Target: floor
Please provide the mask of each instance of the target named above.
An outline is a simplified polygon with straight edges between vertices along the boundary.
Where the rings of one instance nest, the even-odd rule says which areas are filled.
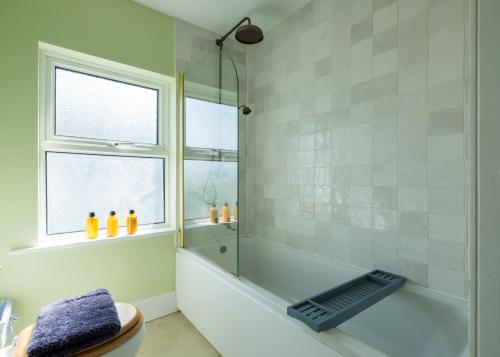
[[[146,337],[136,357],[159,357],[163,356],[174,357],[220,357],[220,355],[187,319],[179,312],[161,318],[147,323],[146,328]]]

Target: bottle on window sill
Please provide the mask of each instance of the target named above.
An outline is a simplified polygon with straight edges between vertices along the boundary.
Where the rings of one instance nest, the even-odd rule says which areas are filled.
[[[238,202],[236,201],[233,212],[233,219],[234,221],[238,221]]]
[[[218,209],[214,203],[210,209],[210,222],[211,224],[215,224],[218,223]]]
[[[88,217],[86,221],[86,235],[87,239],[94,239],[98,237],[98,218],[96,217],[94,212],[90,212]]]
[[[134,210],[130,210],[126,220],[126,224],[127,234],[130,235],[135,234],[137,231],[138,220]]]
[[[110,237],[114,237],[118,235],[118,219],[115,211],[110,211],[110,214],[107,220],[107,236]]]
[[[227,223],[231,222],[230,221],[230,209],[227,202],[225,202],[223,207],[222,210],[222,222]]]

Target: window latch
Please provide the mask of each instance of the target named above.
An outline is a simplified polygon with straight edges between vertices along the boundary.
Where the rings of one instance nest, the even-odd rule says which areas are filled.
[[[107,145],[115,147],[120,147],[135,146],[136,144],[132,142],[112,142]]]

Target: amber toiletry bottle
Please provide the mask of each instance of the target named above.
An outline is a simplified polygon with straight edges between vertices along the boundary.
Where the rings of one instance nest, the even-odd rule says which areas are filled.
[[[107,220],[107,236],[110,237],[114,237],[118,235],[118,219],[115,211],[110,211],[110,214]]]
[[[214,203],[210,209],[210,223],[214,224],[218,223],[218,209]]]
[[[227,202],[226,202],[223,207],[222,210],[222,222],[227,223],[231,222],[230,221],[230,209]]]
[[[96,217],[94,212],[90,212],[88,217],[86,221],[86,235],[87,239],[94,239],[98,237],[98,218]]]
[[[137,228],[138,222],[137,217],[134,210],[130,210],[129,213],[129,214],[126,219],[126,223],[127,233],[129,235],[134,234],[137,232]]]

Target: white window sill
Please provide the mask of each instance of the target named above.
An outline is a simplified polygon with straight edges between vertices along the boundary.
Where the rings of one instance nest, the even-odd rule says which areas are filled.
[[[8,255],[12,256],[38,252],[78,246],[99,244],[103,244],[121,241],[137,240],[141,239],[164,236],[165,234],[176,233],[178,229],[171,227],[164,227],[162,228],[156,228],[140,230],[139,232],[133,235],[127,235],[124,229],[120,229],[118,236],[111,238],[105,237],[105,231],[101,231],[98,238],[94,239],[87,239],[80,237],[62,238],[51,241],[40,241],[37,245],[32,247],[13,250]]]

